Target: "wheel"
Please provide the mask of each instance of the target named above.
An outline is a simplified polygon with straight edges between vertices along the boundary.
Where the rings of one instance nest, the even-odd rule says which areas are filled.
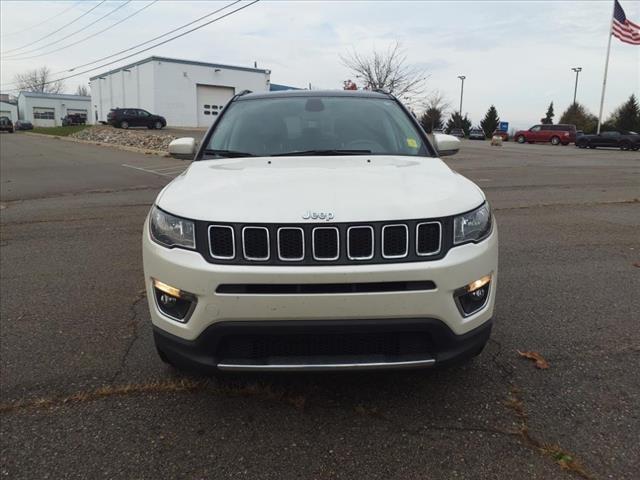
[[[584,149],[588,146],[583,142],[576,144],[576,148],[577,147],[581,149]]]
[[[556,136],[555,136],[550,139],[552,145],[556,146],[560,144],[560,138]]]
[[[625,150],[631,150],[632,147],[631,146],[630,142],[624,142],[620,145],[620,149],[624,151]]]
[[[516,140],[517,140],[517,142],[521,144],[525,143],[525,139],[526,140],[524,136],[523,135],[519,135]]]
[[[124,129],[128,129],[129,127],[129,125],[127,121],[121,121],[120,124],[120,128]]]
[[[158,121],[156,121],[154,125],[154,128],[157,129],[162,129],[163,127],[163,126],[162,122]]]

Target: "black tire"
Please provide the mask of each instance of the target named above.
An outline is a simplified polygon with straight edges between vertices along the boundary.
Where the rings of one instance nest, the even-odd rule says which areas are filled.
[[[129,125],[127,121],[121,121],[119,125],[119,128],[126,129],[130,128],[129,127]]]
[[[154,125],[154,128],[159,130],[163,128],[164,126],[161,121],[156,121]]]
[[[632,148],[631,145],[631,143],[627,141],[628,142],[624,142],[620,145],[620,149],[624,151],[633,149]]]
[[[516,139],[517,143],[524,144],[526,140],[524,136],[523,135],[519,135]]]
[[[583,142],[579,142],[581,143],[577,143],[576,146],[581,149],[584,149],[588,146]]]
[[[556,136],[553,136],[550,140],[550,141],[552,145],[556,146],[560,144],[560,138]]]

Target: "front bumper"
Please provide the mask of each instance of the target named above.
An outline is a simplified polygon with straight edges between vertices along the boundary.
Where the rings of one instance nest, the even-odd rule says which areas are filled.
[[[409,364],[405,366],[426,366],[435,362],[444,363],[482,348],[489,335],[497,282],[498,249],[497,226],[494,221],[493,231],[487,239],[477,244],[467,244],[453,248],[441,260],[391,264],[312,266],[225,265],[207,263],[199,253],[182,249],[166,249],[151,240],[146,222],[143,235],[143,255],[145,282],[155,337],[159,350],[175,363],[196,365],[206,369],[225,367],[216,351],[219,340],[239,329],[243,332],[273,334],[303,331],[331,335],[345,326],[349,332],[381,332],[387,334],[407,331],[407,325],[428,337],[428,355],[392,358],[396,368],[402,368],[402,362],[425,361],[420,365]],[[436,288],[424,290],[351,293],[296,294],[216,293],[219,285],[321,284],[370,283],[376,282],[433,282]],[[166,316],[158,308],[153,290],[153,278],[195,295],[197,302],[187,322],[181,323]],[[492,275],[488,298],[483,308],[469,316],[462,315],[454,299],[454,292],[466,285],[487,275]],[[356,369],[362,363],[357,350],[351,359],[337,358],[335,362],[350,364]],[[387,357],[363,359],[366,364],[389,363]]]
[[[307,371],[372,370],[421,368],[451,364],[478,354],[489,339],[492,326],[491,319],[464,335],[456,335],[440,320],[425,318],[421,319],[385,320],[224,322],[211,325],[195,340],[184,340],[154,326],[154,338],[157,348],[174,365],[188,369],[195,369],[204,373],[213,373],[217,371]],[[405,339],[423,337],[426,343],[413,342],[412,352],[397,353],[399,339],[391,337],[405,334]],[[376,354],[357,353],[367,341],[366,334],[371,340],[380,344],[382,339],[390,340],[387,348],[379,348]],[[260,356],[265,350],[260,341],[268,342],[276,346],[269,356]]]

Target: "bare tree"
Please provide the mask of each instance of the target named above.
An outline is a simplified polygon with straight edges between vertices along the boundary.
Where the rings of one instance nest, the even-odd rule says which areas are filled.
[[[407,64],[407,56],[400,43],[397,42],[384,51],[375,51],[370,54],[364,54],[354,51],[341,57],[342,63],[353,72],[356,78],[360,78],[365,89],[374,90],[383,90],[410,102],[424,91],[424,83],[427,77],[423,69]]]
[[[435,89],[422,103],[422,107],[424,111],[420,118],[420,122],[427,133],[432,133],[433,130],[442,128],[444,123],[444,117],[450,106],[450,105],[443,93]]]
[[[90,95],[89,91],[88,86],[80,84],[82,85],[78,85],[76,91],[76,95],[84,96],[88,96]]]
[[[20,91],[47,93],[62,93],[65,87],[64,82],[60,80],[56,80],[52,79],[52,74],[48,66],[44,66],[22,73],[16,74],[14,80],[17,87]]]

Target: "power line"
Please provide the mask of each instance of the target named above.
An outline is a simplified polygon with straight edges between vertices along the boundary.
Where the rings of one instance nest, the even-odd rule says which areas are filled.
[[[21,50],[25,48],[35,44],[55,34],[72,24],[84,17],[104,3],[107,0],[102,0],[96,5],[90,9],[66,24],[54,31],[32,42],[17,48],[11,49],[0,53],[3,55],[17,50]]]
[[[143,7],[135,11],[129,15],[99,31],[94,33],[74,42],[70,43],[66,45],[53,50],[48,51],[35,55],[27,57],[21,58],[16,59],[19,60],[26,60],[40,57],[66,49],[81,43],[87,40],[103,33],[131,18],[159,1],[160,0],[154,0],[149,3]]]
[[[97,23],[121,9],[131,2],[133,0],[128,0],[119,5],[114,9],[85,26],[57,40],[48,43],[46,46],[47,47],[54,45],[62,41],[79,33]],[[5,57],[5,59],[8,58],[12,60],[23,60],[35,57],[22,57],[22,55],[27,55],[42,49],[44,47],[38,47],[23,52],[11,54]]]
[[[139,51],[112,61],[68,76],[55,79],[43,83],[40,85],[45,85],[65,80],[76,77],[113,64],[134,56],[170,42],[218,21],[246,8],[260,1],[261,0],[254,0],[249,3],[218,17],[215,18],[201,25],[151,46]],[[17,87],[7,91],[18,91]]]
[[[47,18],[41,22],[38,23],[31,26],[18,31],[7,33],[1,34],[0,36],[3,37],[13,36],[17,34],[23,34],[36,28],[50,21],[63,15],[74,8],[79,4],[83,2],[81,0],[72,4],[71,6],[55,15]]]
[[[70,72],[83,67],[94,64],[132,50],[147,44],[185,28],[226,9],[240,2],[242,0],[236,0],[225,6],[213,11],[175,29],[157,36],[151,39],[128,48],[90,62],[72,67],[63,71],[56,72],[55,74]]]

